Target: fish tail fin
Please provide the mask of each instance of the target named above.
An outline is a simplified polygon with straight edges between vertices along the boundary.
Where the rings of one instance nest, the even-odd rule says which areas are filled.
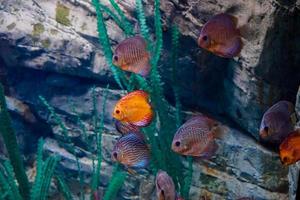
[[[219,139],[223,139],[226,134],[229,130],[230,129],[226,126],[219,124],[213,128],[214,136],[215,138]]]

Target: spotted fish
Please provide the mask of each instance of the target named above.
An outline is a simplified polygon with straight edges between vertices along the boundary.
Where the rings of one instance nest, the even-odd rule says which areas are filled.
[[[228,14],[222,13],[214,16],[204,25],[201,31],[200,35],[198,39],[198,45],[203,48],[221,57],[230,58],[237,56],[240,53],[243,46],[240,31],[237,27],[238,22],[238,18]]]
[[[260,138],[265,141],[273,143],[281,143],[284,138],[292,131],[294,127],[294,123],[292,118],[294,111],[294,107],[292,103],[287,101],[279,101],[267,110],[264,114],[261,122],[260,129]]]
[[[126,166],[126,167],[139,168],[143,168],[147,167],[150,161],[150,151],[145,141],[135,134],[127,134],[119,139],[115,145],[113,149],[112,155],[112,159]]]
[[[221,128],[217,122],[203,115],[199,115],[192,118],[182,125],[177,131],[173,139],[172,143],[172,147],[171,147],[173,151],[183,155],[193,156],[198,157],[205,158],[207,159],[213,156],[218,147],[215,142],[215,138],[220,136],[224,133]]]
[[[160,200],[175,200],[176,196],[176,191],[174,183],[172,179],[167,173],[167,172],[161,170],[157,172],[156,179],[156,191],[157,199]]]
[[[147,45],[145,39],[140,36],[135,36],[124,40],[117,46],[114,52],[113,59],[113,64],[119,67],[123,70],[139,74],[145,77],[149,74],[151,68],[150,65],[150,54],[147,50]]]

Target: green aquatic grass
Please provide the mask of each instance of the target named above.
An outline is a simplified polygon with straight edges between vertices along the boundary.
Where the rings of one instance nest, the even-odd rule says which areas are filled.
[[[28,180],[25,170],[21,154],[20,153],[15,133],[12,127],[12,125],[10,117],[8,112],[4,95],[4,90],[2,84],[0,84],[0,133],[2,137],[6,147],[10,161],[11,164],[13,168],[14,173],[19,185],[19,189],[21,194],[24,199],[28,199],[29,197],[29,190],[30,186]]]
[[[147,137],[147,140],[151,147],[151,151],[152,159],[151,168],[155,174],[158,169],[162,169],[168,172],[173,178],[176,184],[177,189],[187,197],[190,185],[190,179],[192,172],[192,168],[189,166],[188,178],[184,180],[183,178],[183,166],[181,163],[180,157],[170,150],[172,139],[177,127],[181,125],[182,118],[181,115],[181,105],[177,87],[173,88],[176,105],[176,113],[174,118],[170,111],[170,106],[165,98],[163,88],[163,83],[158,70],[158,66],[163,46],[163,40],[161,18],[159,7],[160,7],[160,0],[154,0],[154,14],[155,36],[156,40],[153,42],[150,36],[150,29],[148,28],[142,0],[136,0],[136,7],[138,20],[140,25],[141,35],[146,39],[148,48],[152,55],[151,64],[151,69],[149,81],[148,81],[134,74],[129,80],[131,87],[127,87],[128,91],[132,91],[135,87],[137,89],[142,89],[146,91],[150,94],[151,102],[155,110],[156,114],[152,124],[149,127],[142,129]],[[173,31],[173,39],[172,44],[174,49],[178,48],[179,44],[179,34],[178,30],[174,28]],[[172,54],[173,63],[176,63],[178,52],[174,51]],[[175,76],[176,66],[173,66],[173,80],[175,80]],[[106,59],[110,61],[112,53],[108,57],[106,54]],[[109,40],[107,33],[106,35],[106,40]],[[158,129],[157,124],[161,124]],[[172,125],[176,123],[176,127]],[[102,46],[105,45],[102,41]],[[136,83],[136,86],[131,86]],[[98,37],[102,40],[103,38]]]
[[[114,9],[118,14],[120,18],[121,23],[120,24],[122,25],[119,25],[124,31],[127,36],[131,36],[135,34],[133,32],[133,28],[132,26],[121,9],[117,3],[113,0],[109,0]]]
[[[48,193],[52,179],[54,175],[54,171],[59,160],[59,157],[55,156],[49,156],[44,162],[43,157],[43,152],[44,140],[40,138],[38,146],[37,161],[37,174],[35,178],[35,181],[31,190],[31,200],[46,200],[48,197]]]
[[[77,153],[75,150],[75,146],[71,140],[69,136],[68,130],[62,120],[55,111],[53,107],[48,103],[44,97],[40,96],[39,97],[39,98],[43,105],[46,107],[50,114],[50,117],[53,117],[55,123],[59,125],[61,133],[62,133],[63,137],[63,139],[66,143],[64,144],[64,148],[74,155],[76,160],[76,164],[78,171],[78,175],[80,183],[80,198],[81,200],[85,197],[82,196],[84,195],[83,188],[83,177],[79,161],[79,156],[78,158]],[[84,129],[80,130],[83,132],[86,130]],[[87,140],[86,143],[88,143]],[[78,116],[77,119],[79,118]]]
[[[112,179],[111,179],[104,196],[103,200],[112,200],[116,199],[118,192],[123,185],[126,178],[126,173],[124,171],[120,171],[119,166],[120,165],[115,165],[115,169],[113,171],[113,175]]]
[[[158,67],[163,47],[163,38],[160,9],[160,0],[154,0],[154,41],[151,40],[150,34],[152,30],[148,27],[142,0],[136,0],[136,9],[142,37],[146,38],[148,49],[152,56],[151,61],[151,69],[150,76],[146,79],[138,75],[131,73],[130,77],[126,77],[126,74],[112,63],[112,56],[113,54],[109,37],[102,13],[106,12],[124,32],[127,37],[134,35],[133,26],[127,18],[119,6],[114,0],[110,0],[113,9],[106,7],[97,0],[91,0],[95,8],[97,17],[97,28],[99,39],[101,45],[107,62],[112,72],[114,79],[120,88],[129,91],[140,89],[147,91],[150,95],[152,105],[155,110],[155,117],[151,126],[142,129],[151,148],[151,152],[152,158],[150,166],[150,171],[154,176],[159,169],[167,171],[172,177],[176,185],[177,190],[187,200],[189,197],[189,192],[193,173],[192,164],[192,158],[188,158],[188,170],[184,172],[184,167],[181,161],[180,156],[171,151],[171,143],[175,132],[182,122],[180,97],[177,85],[173,84],[173,88],[175,103],[175,113],[171,112],[171,105],[167,102],[164,94],[162,78],[159,73]],[[103,94],[102,110],[98,114],[98,105],[95,88],[92,88],[93,110],[93,118],[92,123],[95,134],[88,137],[87,129],[84,124],[72,103],[69,103],[72,109],[72,113],[75,117],[76,123],[81,131],[83,143],[85,143],[89,152],[96,153],[90,157],[93,161],[93,171],[91,183],[92,195],[101,185],[102,139],[102,134],[104,127],[104,119],[108,90],[108,86]],[[44,160],[42,154],[43,140],[40,139],[37,156],[37,174],[31,192],[32,199],[46,199],[52,178],[54,175],[58,185],[58,189],[65,199],[72,199],[72,194],[65,181],[59,172],[55,174],[55,168],[60,159],[56,156],[50,156]],[[39,97],[42,103],[49,112],[55,124],[59,126],[61,134],[65,143],[62,144],[66,150],[75,156],[80,186],[80,199],[84,199],[83,185],[84,181],[78,156],[75,149],[75,145],[69,135],[69,130],[55,110],[44,97]],[[113,175],[107,188],[105,191],[104,200],[112,200],[116,198],[127,177],[127,173],[116,164],[113,171]],[[179,43],[179,31],[175,26],[172,30],[172,54],[171,59],[172,69],[171,78],[175,84]],[[12,188],[7,190],[11,191],[15,190],[17,185],[9,185],[7,179],[6,174],[0,171],[0,191],[4,191],[7,188]],[[68,11],[64,8],[61,17],[64,25],[70,25],[68,19]],[[18,193],[5,192],[0,195],[0,199],[11,198],[19,199],[10,195],[18,195]],[[90,144],[92,140],[96,141],[96,149],[92,148]],[[0,112],[0,118],[2,111],[2,103]],[[10,178],[15,177],[11,173]],[[22,184],[19,183],[21,191]]]
[[[180,47],[179,44],[180,35],[177,27],[173,25],[172,30],[172,41],[171,62],[172,76],[172,80],[173,84],[172,84],[175,101],[176,115],[175,113],[176,119],[176,127],[178,128],[181,126],[182,122],[182,117],[181,110],[182,106],[180,101],[179,90],[177,83],[178,77],[176,71],[177,73],[178,63],[178,51]]]
[[[97,150],[97,164],[92,177],[92,190],[94,191],[98,190],[97,189],[100,185],[100,175],[102,159],[102,134],[104,127],[104,117],[106,109],[106,104],[108,92],[108,85],[104,93],[102,105],[102,111],[100,119],[100,123],[98,127],[97,123],[94,124],[94,127],[96,132]],[[97,104],[95,100],[93,101],[94,107],[94,116],[98,122],[97,105]],[[95,99],[95,95],[93,95],[93,99]],[[94,87],[93,89],[93,94],[94,92]]]
[[[56,178],[58,186],[58,189],[59,191],[63,196],[65,200],[73,200],[73,198],[70,190],[67,184],[63,178],[61,176],[57,175]]]
[[[112,58],[113,54],[111,48],[106,26],[104,22],[103,15],[101,11],[101,7],[99,1],[97,0],[92,0],[93,6],[95,7],[97,18],[97,26],[99,41],[101,44],[103,48],[104,54],[106,58],[106,60],[113,74],[115,80],[121,89],[124,89],[122,82],[122,80],[125,85],[127,84],[126,79],[123,72],[120,69],[113,65]]]
[[[17,200],[21,200],[23,199],[19,191],[19,189],[15,180],[15,175],[13,170],[14,170],[12,166],[9,161],[5,161],[3,165],[2,164],[3,169],[2,170],[0,170],[0,185],[1,191],[4,193],[1,193],[1,199]],[[4,171],[6,173],[3,173]],[[1,171],[3,170],[3,172]]]

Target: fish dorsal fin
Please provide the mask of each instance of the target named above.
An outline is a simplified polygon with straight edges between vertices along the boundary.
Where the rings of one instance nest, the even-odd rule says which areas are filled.
[[[127,94],[127,95],[122,98],[122,100],[126,100],[136,96],[137,95],[142,97],[148,100],[149,98],[148,92],[147,94],[145,91],[141,90],[137,90],[132,92],[131,92]]]

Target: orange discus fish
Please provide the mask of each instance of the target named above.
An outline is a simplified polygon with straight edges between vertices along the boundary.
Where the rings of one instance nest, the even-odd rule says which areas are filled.
[[[283,164],[286,165],[290,165],[295,163],[300,160],[300,129],[296,129],[298,130],[291,132],[288,137],[284,139],[284,140],[281,144],[279,150],[280,148],[280,158]]]
[[[119,67],[123,70],[136,73],[141,75],[145,77],[149,74],[150,70],[150,54],[147,50],[147,45],[145,39],[140,36],[136,36],[123,40],[116,48],[113,57],[113,64]]]
[[[291,117],[294,112],[294,107],[292,103],[287,101],[279,101],[267,110],[264,114],[261,122],[260,129],[260,137],[262,140],[267,141],[273,143],[281,143],[286,136],[292,131],[293,131],[293,122]]]
[[[220,128],[217,122],[205,116],[199,115],[201,116],[196,116],[192,118],[182,125],[177,131],[173,139],[172,146],[172,150],[180,154],[199,157],[207,159],[213,156],[216,151],[218,147],[214,139],[219,136],[220,132]]]
[[[232,58],[236,56],[240,53],[243,46],[240,31],[237,27],[238,18],[228,14],[222,13],[223,14],[218,14],[211,18],[203,27],[201,31],[200,35],[198,39],[198,45],[203,48],[221,57]]]
[[[120,99],[117,103],[114,109],[113,113],[113,117],[123,123],[129,123],[139,127],[143,127],[148,126],[151,122],[153,118],[153,112],[151,106],[149,102],[149,95],[145,92],[141,90],[137,90],[130,93]]]

